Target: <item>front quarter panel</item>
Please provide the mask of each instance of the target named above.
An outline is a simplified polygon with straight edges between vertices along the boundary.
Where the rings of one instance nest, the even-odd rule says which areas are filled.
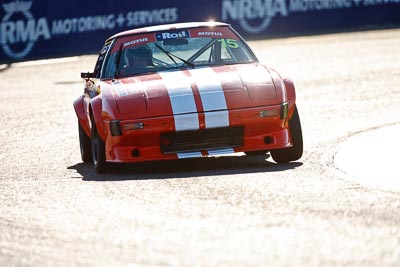
[[[85,99],[85,95],[83,95],[79,97],[73,102],[74,109],[75,111],[79,122],[85,132],[89,137],[91,136],[90,125],[88,118],[87,107],[85,104],[86,103]]]
[[[284,96],[284,102],[288,102],[289,110],[289,117],[291,117],[294,111],[295,104],[296,100],[295,86],[292,80],[288,78],[282,78],[275,70],[271,69],[269,69],[272,78],[275,86],[277,90],[281,90]]]
[[[289,110],[289,117],[291,117],[294,111],[295,107],[296,96],[294,83],[293,82],[291,79],[286,78],[282,80],[285,86],[288,100]]]
[[[100,136],[105,141],[108,133],[105,124],[110,121],[119,118],[118,111],[115,101],[110,84],[104,82],[100,82],[98,86],[101,90],[100,94],[93,98],[90,103],[91,109],[91,116],[93,116],[95,122]]]
[[[101,94],[92,99],[90,102],[90,114],[94,121],[95,125],[92,125],[92,127],[97,127],[97,129],[99,136],[103,139],[101,140],[105,140],[106,136],[106,134],[104,122],[102,118],[102,98]]]

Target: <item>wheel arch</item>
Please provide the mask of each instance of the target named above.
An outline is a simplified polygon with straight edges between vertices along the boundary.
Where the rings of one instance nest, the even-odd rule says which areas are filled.
[[[288,114],[289,118],[291,118],[293,114],[295,109],[296,99],[296,95],[294,82],[289,78],[283,77],[275,70],[271,68],[268,68],[269,71],[276,90],[281,90],[283,95],[283,101],[288,103]]]
[[[287,97],[289,109],[289,118],[291,118],[293,114],[295,109],[296,99],[296,92],[294,83],[291,79],[287,78],[283,78],[283,82],[285,86],[286,90]]]
[[[84,131],[90,138],[91,136],[91,134],[89,118],[87,114],[85,105],[84,96],[82,95],[73,102],[74,109],[77,116],[78,120]]]
[[[90,118],[94,120],[94,125],[97,129],[97,131],[102,140],[105,140],[107,135],[106,129],[104,121],[102,117],[102,99],[99,95],[91,100],[89,106],[89,110]]]

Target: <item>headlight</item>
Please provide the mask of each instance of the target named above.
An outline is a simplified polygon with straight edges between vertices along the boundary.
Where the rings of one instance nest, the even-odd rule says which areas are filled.
[[[259,115],[261,118],[268,117],[276,116],[280,114],[280,111],[278,110],[263,110],[265,111],[260,111]]]
[[[143,129],[144,127],[144,123],[140,122],[136,123],[128,123],[123,125],[123,129],[126,130],[132,130]]]

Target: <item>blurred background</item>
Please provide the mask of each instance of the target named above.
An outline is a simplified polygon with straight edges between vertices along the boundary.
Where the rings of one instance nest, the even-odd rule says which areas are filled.
[[[400,145],[400,0],[135,0],[18,0],[0,1],[0,204],[0,267],[67,266],[209,266],[230,267],[234,266],[381,267],[400,267],[400,194],[398,164]],[[295,81],[297,101],[302,124],[305,148],[302,160],[290,164],[278,165],[268,160],[240,155],[131,166],[116,173],[97,175],[91,164],[81,163],[78,124],[72,102],[82,95],[85,83],[79,74],[93,67],[105,39],[118,32],[134,28],[169,23],[210,20],[229,22],[249,43],[259,60]],[[74,57],[46,60],[35,60],[67,56]]]
[[[153,25],[195,21],[220,21],[232,24],[237,31],[248,40],[348,31],[395,27],[400,26],[400,0],[242,0],[170,0],[166,1],[160,0],[139,1],[123,0],[89,0],[85,1],[75,0],[64,1],[36,0],[16,0],[12,1],[1,1],[0,12],[0,64],[46,58],[97,53],[106,39],[114,34],[125,30]]]

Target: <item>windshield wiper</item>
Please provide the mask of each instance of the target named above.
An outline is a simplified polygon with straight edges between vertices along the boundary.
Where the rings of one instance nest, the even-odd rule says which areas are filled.
[[[166,50],[156,43],[155,42],[155,46],[156,46],[164,53],[176,64],[178,63],[172,58],[174,57],[178,59],[184,63],[192,68],[195,68],[195,65],[189,61],[186,60]]]
[[[120,76],[119,73],[119,67],[121,58],[122,50],[122,45],[124,44],[121,44],[117,53],[116,58],[116,69],[114,73],[113,80],[111,81],[113,81]]]

